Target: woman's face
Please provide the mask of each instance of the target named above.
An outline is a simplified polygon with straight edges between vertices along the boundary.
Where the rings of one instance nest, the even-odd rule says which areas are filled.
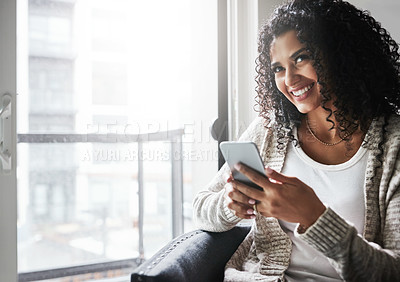
[[[317,84],[317,75],[311,61],[309,53],[305,49],[305,45],[298,41],[295,30],[292,30],[285,33],[273,40],[270,50],[271,58],[271,66],[272,70],[275,74],[275,80],[278,90],[285,95],[289,101],[295,105],[299,112],[306,114],[320,107],[322,98],[321,99],[319,84]]]

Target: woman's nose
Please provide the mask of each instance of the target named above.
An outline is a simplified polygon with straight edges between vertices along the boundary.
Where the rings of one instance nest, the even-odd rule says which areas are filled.
[[[291,87],[295,86],[299,81],[300,80],[300,76],[299,76],[295,67],[290,67],[286,69],[285,78],[285,82],[286,86]]]

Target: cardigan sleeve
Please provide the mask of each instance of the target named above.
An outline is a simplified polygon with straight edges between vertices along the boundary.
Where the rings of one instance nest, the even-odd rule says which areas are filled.
[[[226,162],[218,172],[211,182],[207,185],[205,189],[201,191],[195,196],[193,203],[194,210],[193,215],[194,221],[196,228],[214,232],[221,232],[226,231],[234,227],[241,219],[234,214],[227,206],[225,198],[225,191],[224,187],[226,183],[226,180],[230,173],[229,167]],[[265,132],[264,119],[259,117],[253,121],[239,139],[241,141],[251,141],[255,142],[259,149],[263,141]]]
[[[341,217],[328,207],[324,214],[304,233],[296,235],[321,252],[329,258],[332,264],[345,281],[399,281],[400,277],[400,190],[398,186],[396,190],[387,206],[387,210],[384,231],[383,242],[383,246],[367,241],[358,234],[356,228]]]

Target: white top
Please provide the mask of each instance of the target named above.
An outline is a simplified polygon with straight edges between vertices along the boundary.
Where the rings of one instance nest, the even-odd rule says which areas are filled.
[[[364,188],[365,174],[367,162],[367,149],[360,147],[356,154],[348,161],[344,163],[336,165],[327,165],[319,163],[310,158],[300,147],[295,147],[293,144],[288,146],[288,150],[283,168],[282,173],[289,176],[295,176],[313,189],[320,200],[349,222],[355,226],[359,234],[362,234],[364,227],[364,215],[365,211],[364,198]],[[294,281],[340,281],[342,280],[330,263],[328,258],[299,238],[296,231],[297,224],[279,220],[282,228],[289,236],[292,241],[292,252],[289,267],[285,273],[285,277],[289,282]],[[295,136],[298,134],[294,131]]]

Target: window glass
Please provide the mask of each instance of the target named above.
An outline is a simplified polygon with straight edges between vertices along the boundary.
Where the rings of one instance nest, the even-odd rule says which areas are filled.
[[[19,70],[18,89],[26,89],[18,94],[18,133],[20,140],[18,146],[18,272],[27,272],[133,258],[148,258],[169,241],[174,233],[173,190],[181,184],[183,191],[184,232],[191,229],[192,201],[195,192],[210,181],[217,169],[217,143],[210,138],[209,127],[217,115],[217,6],[214,0],[201,1],[175,0],[171,1],[93,0],[49,1],[27,0],[27,11],[19,11],[20,15],[28,15],[24,21],[26,34],[19,34]],[[169,132],[182,128],[182,152],[178,156],[173,149]],[[175,160],[181,161],[182,179],[173,181]],[[139,203],[143,203],[143,232],[140,231]],[[142,134],[140,138],[133,139],[134,134]],[[158,134],[163,137],[151,139]]]

